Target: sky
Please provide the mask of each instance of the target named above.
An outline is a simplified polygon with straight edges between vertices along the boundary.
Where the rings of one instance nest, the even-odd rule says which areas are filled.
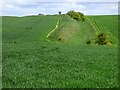
[[[58,14],[58,11],[62,11],[60,12],[65,13],[68,11],[73,10],[81,12],[85,14],[86,15],[111,15],[116,14],[114,15],[118,14],[118,4],[119,0],[1,0],[0,7],[0,16],[19,16],[34,15],[38,15],[39,13],[46,14],[44,15],[49,14]]]

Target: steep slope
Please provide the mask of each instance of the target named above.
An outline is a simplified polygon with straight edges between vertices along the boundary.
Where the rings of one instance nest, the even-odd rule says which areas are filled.
[[[78,24],[76,20],[75,22],[75,20],[71,18],[66,15],[62,15],[61,17],[60,15],[59,22],[58,26],[54,32],[49,35],[48,39],[53,40],[65,42],[73,42],[74,40],[73,36],[74,38],[75,36],[75,32],[76,34],[79,29],[79,24]]]
[[[53,32],[49,35],[48,39],[55,41],[65,42],[75,44],[73,43],[80,44],[85,44],[87,39],[94,40],[95,38],[95,34],[96,36],[95,32],[96,33],[94,29],[91,25],[89,21],[86,19],[84,22],[78,21],[75,20],[66,15],[62,15],[60,18],[58,26],[54,32]]]
[[[94,21],[100,30],[100,32],[102,32],[106,33],[109,37],[109,38],[112,43],[113,44],[117,45],[118,41],[118,16],[116,15],[107,15],[103,16],[89,16],[89,18],[93,20],[93,23]]]
[[[105,33],[109,38],[109,42],[114,45],[117,45],[118,41],[118,17],[116,16],[86,16],[86,18],[84,22],[80,21],[77,21],[73,19],[66,15],[62,15],[60,18],[59,23],[57,28],[55,28],[54,32],[53,32],[49,35],[48,39],[55,41],[65,42],[75,44],[86,44],[88,40],[89,42],[90,40],[90,44],[95,44],[96,41],[95,41],[97,37],[97,35],[101,33]]]

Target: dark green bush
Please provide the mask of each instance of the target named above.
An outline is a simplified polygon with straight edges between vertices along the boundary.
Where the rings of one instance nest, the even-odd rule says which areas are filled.
[[[81,19],[83,23],[85,20],[85,18],[83,17]]]
[[[61,11],[57,12],[60,14],[58,15],[61,15]]]
[[[77,13],[81,16],[79,17],[83,17],[85,15],[83,13],[79,12]]]
[[[97,38],[95,43],[99,44],[100,45],[106,45],[108,42],[108,37],[105,33],[101,33],[97,35]]]
[[[70,16],[72,18],[78,21],[82,20],[83,21],[86,19],[82,17],[84,17],[84,14],[80,12],[70,11],[69,10],[66,14]]]
[[[13,41],[13,43],[16,43],[16,41]]]
[[[90,44],[92,42],[88,39],[86,42],[86,44]]]

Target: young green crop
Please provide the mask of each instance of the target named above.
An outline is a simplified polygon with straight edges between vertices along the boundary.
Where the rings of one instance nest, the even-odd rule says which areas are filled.
[[[110,40],[112,44],[117,45],[118,43],[118,16],[116,15],[108,15],[104,16],[90,16],[90,17],[97,25],[101,31],[102,33],[106,33],[108,35]]]
[[[3,35],[2,60],[2,65],[3,71],[2,80],[3,88],[78,88],[76,87],[83,88],[114,88],[118,86],[118,82],[117,78],[118,72],[118,66],[117,68],[118,62],[117,63],[118,56],[117,47],[113,46],[109,46],[93,45],[91,44],[89,45],[81,43],[84,42],[87,38],[88,40],[88,34],[90,39],[95,37],[95,32],[88,21],[83,22],[78,22],[78,25],[80,29],[81,30],[74,35],[75,42],[66,43],[53,41],[48,41],[47,42],[46,37],[51,30],[55,27],[56,23],[58,20],[59,16],[55,16],[51,15],[52,16],[42,16],[20,17],[3,17],[3,27],[2,25],[3,30],[2,31]],[[65,24],[66,23],[76,23],[67,17],[67,21],[64,17],[64,22],[61,22]],[[108,23],[109,26],[106,26],[106,28],[111,27]],[[107,17],[113,22],[111,18]],[[106,23],[111,21],[105,21]],[[113,27],[114,29],[117,27]]]

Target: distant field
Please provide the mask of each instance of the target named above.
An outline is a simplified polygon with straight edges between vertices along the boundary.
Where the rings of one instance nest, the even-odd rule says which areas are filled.
[[[2,54],[3,54],[2,58],[3,66],[3,87],[16,88],[40,88],[38,87],[45,88],[43,87],[50,88],[62,88],[75,88],[79,87],[84,88],[94,88],[101,87],[99,88],[113,87],[117,87],[118,85],[117,74],[118,76],[118,61],[117,63],[118,55],[117,46],[112,45],[110,46],[95,45],[95,44],[86,45],[85,42],[88,38],[92,39],[95,38],[96,32],[87,19],[85,22],[77,22],[68,17],[64,16],[55,32],[51,34],[51,38],[47,39],[46,36],[54,29],[59,18],[59,16],[40,16],[18,17],[3,17],[2,33],[3,41],[3,50]],[[112,41],[117,45],[117,34],[116,30],[117,22],[117,16],[104,16],[106,17],[98,16],[89,16],[89,18],[96,22],[101,31],[105,32],[109,34]],[[58,40],[60,35],[63,36],[61,40],[62,41]],[[100,20],[104,19],[104,25]],[[70,29],[70,32],[65,31]],[[71,28],[67,27],[71,26]],[[72,32],[73,34],[69,33]]]

